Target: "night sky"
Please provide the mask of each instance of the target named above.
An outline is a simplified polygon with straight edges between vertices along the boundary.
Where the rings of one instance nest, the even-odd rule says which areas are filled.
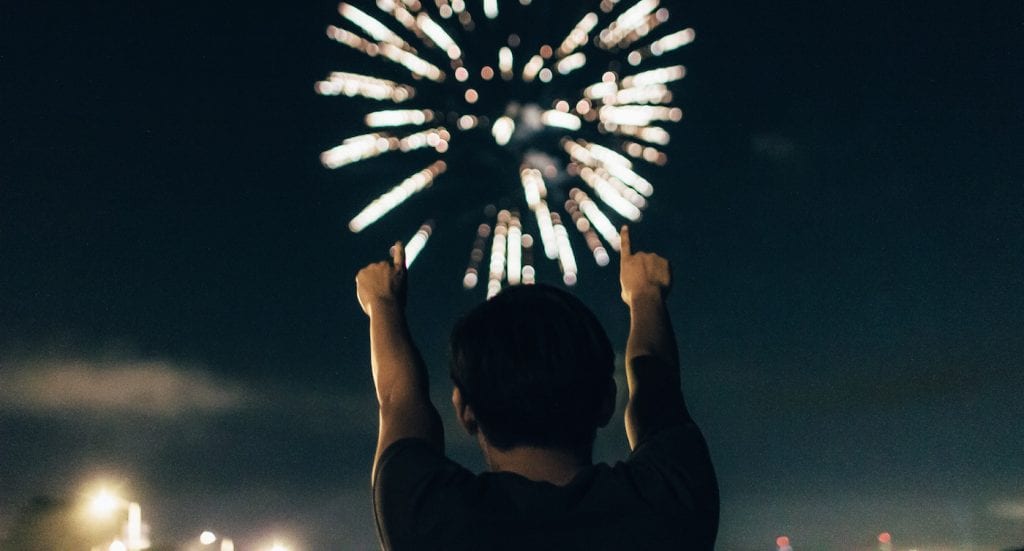
[[[330,71],[381,68],[323,36],[327,24],[342,24],[334,2],[10,2],[0,19],[0,542],[35,495],[77,502],[99,478],[141,503],[155,542],[178,546],[208,528],[234,538],[240,549],[255,549],[278,536],[303,549],[370,549],[375,545],[368,481],[376,429],[366,321],[355,299],[353,277],[361,265],[383,258],[391,241],[409,238],[429,211],[445,215],[410,275],[410,324],[429,366],[451,453],[475,470],[483,467],[470,439],[455,428],[448,401],[446,335],[454,319],[484,297],[460,286],[479,212],[450,206],[452,193],[492,182],[458,172],[358,236],[345,225],[368,201],[423,165],[390,156],[332,172],[321,167],[318,153],[359,132],[357,102],[315,95],[312,84]],[[676,281],[670,304],[684,364],[684,390],[712,451],[722,491],[721,550],[768,550],[786,533],[796,549],[871,549],[879,532],[890,531],[897,549],[1002,549],[1024,545],[1024,69],[1024,3],[995,1],[977,6],[887,2],[671,3],[673,29],[694,26],[698,39],[671,57],[688,68],[688,77],[673,88],[687,118],[674,128],[668,167],[643,172],[657,187],[652,205],[634,231],[634,244],[671,259]],[[629,324],[613,268],[596,268],[577,239],[581,270],[576,293],[598,313],[620,351]],[[627,451],[620,420],[600,435],[597,458],[614,461]],[[559,3],[545,23],[567,31],[583,11],[582,3]]]

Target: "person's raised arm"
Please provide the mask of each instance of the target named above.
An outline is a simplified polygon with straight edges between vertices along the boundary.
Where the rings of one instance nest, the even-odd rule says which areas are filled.
[[[635,448],[647,436],[665,427],[684,423],[688,418],[680,385],[678,351],[665,300],[671,288],[671,268],[666,259],[654,253],[633,252],[628,227],[623,226],[620,234],[621,248],[620,278],[622,299],[629,308],[631,321],[626,351],[626,368],[629,397],[625,417],[626,432],[631,448]]]
[[[381,455],[392,443],[404,438],[420,438],[443,450],[443,429],[438,412],[430,400],[428,376],[426,367],[412,340],[405,317],[406,285],[407,278],[404,247],[399,242],[394,246],[392,262],[380,262],[364,267],[356,277],[357,299],[370,321],[371,366],[379,405],[379,436],[374,461],[374,474]]]

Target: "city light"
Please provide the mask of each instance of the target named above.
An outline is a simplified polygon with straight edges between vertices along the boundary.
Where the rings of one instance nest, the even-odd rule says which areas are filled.
[[[118,509],[121,501],[118,497],[106,490],[102,490],[89,501],[89,509],[92,514],[97,517],[108,517]]]
[[[111,549],[119,548],[128,551],[135,551],[150,548],[148,538],[144,536],[141,508],[139,503],[127,500],[113,493],[105,488],[101,488],[88,502],[88,509],[94,518],[106,519],[123,510],[127,511],[127,517],[124,526],[125,541],[115,539],[111,545]]]

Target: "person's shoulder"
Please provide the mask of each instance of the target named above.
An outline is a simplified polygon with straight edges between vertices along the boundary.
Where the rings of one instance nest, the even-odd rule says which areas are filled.
[[[458,510],[465,508],[462,498],[476,478],[471,472],[446,456],[429,442],[416,438],[404,438],[390,445],[381,455],[376,468],[373,489],[374,512],[381,541],[387,549],[411,548],[401,542],[433,539],[451,531],[451,522]]]
[[[703,435],[694,421],[688,415],[677,422],[663,426],[644,434],[631,453],[627,461],[634,461],[648,456],[669,453],[688,453],[697,452],[706,447]]]
[[[626,460],[615,465],[613,469],[617,476],[628,478],[645,500],[649,502],[680,506],[686,509],[703,511],[717,518],[718,502],[717,481],[705,441],[697,425],[691,421],[666,427],[650,435],[641,441]]]
[[[401,487],[405,484],[426,476],[433,476],[439,473],[472,476],[469,471],[449,458],[434,445],[426,440],[418,438],[403,438],[389,445],[380,456],[375,469],[375,492],[390,487]]]

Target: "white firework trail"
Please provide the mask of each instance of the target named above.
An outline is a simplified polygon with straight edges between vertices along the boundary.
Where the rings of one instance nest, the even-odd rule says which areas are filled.
[[[594,0],[589,9],[556,0],[347,0],[338,4],[339,24],[327,26],[327,37],[366,57],[358,66],[381,69],[333,71],[314,85],[318,95],[354,98],[365,128],[320,154],[323,165],[331,170],[384,155],[401,165],[408,176],[379,195],[351,218],[347,228],[357,234],[438,186],[458,186],[448,174],[485,150],[494,150],[487,174],[472,179],[494,187],[483,222],[478,225],[462,284],[468,290],[486,282],[488,298],[507,285],[533,284],[538,278],[534,252],[555,262],[566,285],[574,285],[580,275],[572,240],[581,239],[599,267],[610,264],[610,252],[620,250],[617,223],[640,220],[654,192],[650,174],[669,160],[663,148],[671,142],[670,126],[682,120],[684,111],[673,104],[672,85],[686,76],[686,68],[669,55],[696,40],[693,28],[674,26],[665,0]],[[411,266],[436,229],[434,221],[422,224],[406,245],[407,264]],[[562,30],[545,39],[537,36],[552,12],[574,12]],[[462,213],[436,212],[431,217],[445,222]],[[397,160],[418,151],[408,162]]]

